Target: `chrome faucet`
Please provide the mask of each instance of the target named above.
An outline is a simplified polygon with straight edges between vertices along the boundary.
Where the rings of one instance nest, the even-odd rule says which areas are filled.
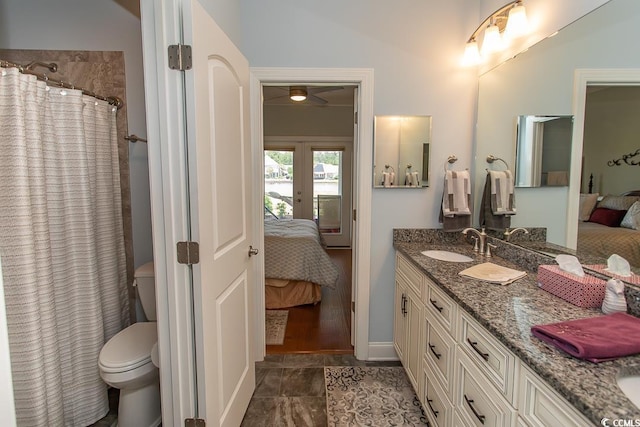
[[[483,227],[480,232],[474,228],[465,228],[461,233],[466,236],[469,231],[477,235],[477,242],[476,240],[477,245],[474,247],[474,251],[478,251],[481,255],[485,255],[485,247],[486,239],[487,235]]]
[[[508,242],[510,238],[510,236],[519,231],[523,231],[525,235],[526,234],[529,234],[529,231],[526,229],[522,227],[518,227],[512,230],[509,230],[509,228],[506,228],[504,234],[506,243],[507,242]]]

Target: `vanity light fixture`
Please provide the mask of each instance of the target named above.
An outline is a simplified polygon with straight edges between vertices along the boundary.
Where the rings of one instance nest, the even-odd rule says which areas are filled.
[[[522,0],[516,0],[509,3],[497,10],[484,20],[472,34],[467,42],[463,59],[463,65],[471,66],[476,65],[482,62],[482,57],[503,49],[508,43],[509,39],[521,36],[528,32],[528,22],[524,5]],[[483,33],[482,45],[480,51],[478,48],[478,36]]]
[[[292,86],[289,90],[290,99],[293,101],[299,102],[304,101],[307,97],[307,92],[306,87],[302,86]]]

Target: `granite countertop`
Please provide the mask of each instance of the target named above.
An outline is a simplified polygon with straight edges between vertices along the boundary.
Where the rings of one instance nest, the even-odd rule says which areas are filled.
[[[496,256],[486,258],[474,253],[470,245],[450,242],[438,242],[435,238],[430,242],[410,242],[394,241],[394,248],[412,261],[425,275],[431,279],[499,340],[578,410],[597,425],[601,425],[601,418],[640,420],[640,410],[625,396],[616,384],[616,376],[622,370],[640,371],[640,354],[597,364],[577,359],[535,338],[529,328],[536,325],[603,315],[599,309],[580,308],[538,288],[532,258],[537,265],[541,262],[530,253],[520,254],[521,259],[528,259],[529,265],[511,262],[515,259],[503,250],[504,257]],[[507,286],[501,286],[461,276],[457,273],[474,264],[440,261],[424,256],[420,252],[428,249],[438,249],[461,253],[473,257],[477,263],[488,262],[528,272],[527,276]],[[552,258],[546,258],[544,263],[553,264]]]

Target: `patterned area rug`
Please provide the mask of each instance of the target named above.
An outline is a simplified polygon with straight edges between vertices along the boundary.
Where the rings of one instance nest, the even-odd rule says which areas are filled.
[[[427,420],[421,409],[420,403],[412,388],[411,384],[402,367],[325,367],[325,381],[327,393],[327,417],[329,426],[409,426],[428,425]]]
[[[266,310],[266,345],[283,345],[285,333],[288,317],[288,310]]]

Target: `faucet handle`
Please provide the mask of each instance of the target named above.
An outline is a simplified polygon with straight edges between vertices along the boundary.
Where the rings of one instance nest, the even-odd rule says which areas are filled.
[[[497,246],[493,244],[487,242],[485,252],[485,257],[489,258],[492,257],[491,248],[495,249]]]
[[[479,238],[476,236],[471,236],[472,240],[474,240],[474,246],[473,251],[475,252],[479,252],[479,248],[478,243]]]

